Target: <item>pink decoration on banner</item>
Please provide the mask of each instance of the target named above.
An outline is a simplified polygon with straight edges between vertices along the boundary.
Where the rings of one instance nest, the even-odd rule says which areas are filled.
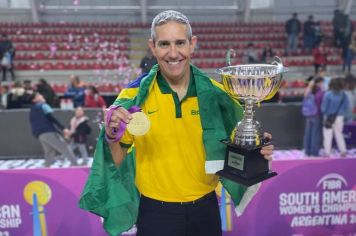
[[[73,3],[73,5],[79,5],[80,4],[80,0],[74,0]]]

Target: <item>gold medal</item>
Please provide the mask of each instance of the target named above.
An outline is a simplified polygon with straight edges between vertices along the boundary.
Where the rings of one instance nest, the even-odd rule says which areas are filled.
[[[132,135],[139,136],[143,135],[147,133],[150,127],[150,121],[147,116],[147,115],[142,112],[136,112],[132,114],[133,119],[132,117],[131,121],[127,124],[127,129]]]

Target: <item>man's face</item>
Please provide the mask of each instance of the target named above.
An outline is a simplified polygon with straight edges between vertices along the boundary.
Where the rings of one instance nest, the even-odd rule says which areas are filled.
[[[197,41],[196,37],[192,37],[191,42],[189,42],[187,33],[187,29],[186,25],[172,21],[159,26],[155,27],[156,34],[156,38],[154,43],[152,39],[148,43],[153,54],[156,58],[161,72],[164,77],[172,82],[182,80],[189,79],[190,73],[189,66],[191,58],[191,55],[194,51],[195,46]]]

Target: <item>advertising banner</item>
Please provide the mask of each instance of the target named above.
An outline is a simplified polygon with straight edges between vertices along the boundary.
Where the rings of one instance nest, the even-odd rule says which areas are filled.
[[[311,160],[300,160],[274,161],[272,170],[278,172],[278,176],[265,181],[260,189],[248,206],[242,216],[237,218],[234,212],[234,208],[226,192],[219,186],[216,191],[219,197],[223,232],[223,236],[314,236],[318,235],[327,236],[356,236],[356,159],[315,159]],[[65,169],[40,169],[6,170],[0,171],[1,192],[0,197],[0,236],[76,236],[80,235],[91,236],[102,236],[107,235],[102,228],[101,221],[99,217],[78,208],[78,200],[90,170],[86,168],[67,168]],[[122,235],[135,235],[135,228]]]

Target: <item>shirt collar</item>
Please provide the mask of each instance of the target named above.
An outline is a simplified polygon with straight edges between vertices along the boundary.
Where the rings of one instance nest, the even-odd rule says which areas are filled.
[[[171,94],[175,93],[171,88],[168,83],[164,78],[162,74],[158,70],[157,77],[157,82],[162,94]],[[190,75],[190,79],[187,92],[185,96],[186,97],[192,97],[197,96],[195,82],[194,75],[191,69]]]

